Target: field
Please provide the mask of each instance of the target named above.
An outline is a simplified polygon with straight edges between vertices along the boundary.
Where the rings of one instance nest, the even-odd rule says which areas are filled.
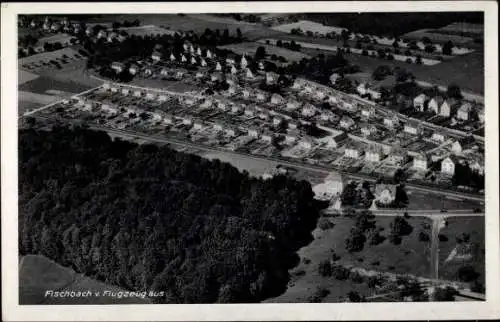
[[[19,85],[19,90],[29,92],[40,94],[50,94],[52,90],[60,91],[68,93],[76,94],[84,91],[92,87],[85,86],[76,82],[69,80],[65,82],[54,79],[47,76],[41,76],[37,78]]]
[[[69,57],[74,57],[76,53],[77,54],[78,54],[74,49],[70,48],[64,48],[62,49],[50,52],[45,52],[37,54],[20,59],[19,58],[19,62],[20,66],[27,65],[34,63],[38,63],[43,61],[48,62],[51,60],[54,60],[60,58],[64,55],[66,55]]]
[[[425,277],[429,276],[430,270],[429,256],[430,252],[428,243],[419,241],[417,236],[422,224],[431,222],[422,218],[408,218],[409,223],[413,226],[413,232],[408,236],[403,237],[402,244],[396,246],[388,242],[387,240],[376,246],[370,245],[366,242],[363,251],[355,253],[349,253],[345,248],[345,240],[349,235],[355,220],[345,217],[335,217],[328,219],[334,224],[333,228],[326,230],[317,228],[313,231],[314,241],[307,246],[299,250],[300,264],[289,272],[293,276],[297,276],[297,272],[304,271],[303,275],[293,278],[292,282],[286,292],[279,297],[269,300],[269,302],[303,302],[313,293],[317,286],[321,286],[330,290],[330,294],[325,298],[324,302],[337,302],[345,297],[348,292],[354,289],[367,297],[373,293],[365,283],[356,284],[351,281],[339,281],[332,277],[323,277],[318,274],[318,265],[321,261],[331,259],[333,250],[339,258],[337,264],[350,265],[376,271],[386,271],[404,274],[412,274]],[[376,225],[385,229],[380,235],[386,235],[389,231],[389,225],[393,218],[387,217],[376,217]],[[373,265],[377,261],[379,265]],[[306,264],[307,259],[311,262]],[[391,265],[395,268],[390,269]]]
[[[300,28],[304,32],[310,31],[314,33],[326,34],[332,32],[336,32],[334,33],[340,34],[345,28],[338,27],[334,26],[326,26],[322,24],[316,22],[305,20],[300,20],[300,21],[293,23],[275,26],[270,29],[288,33],[293,29]]]
[[[85,298],[52,298],[43,296],[47,290],[76,292],[89,290],[93,293],[107,291],[117,292],[123,290],[94,280],[77,273],[73,270],[62,266],[43,256],[37,255],[27,255],[22,258],[19,269],[19,303],[22,304],[134,304],[149,303],[148,299],[128,298],[119,299],[115,297],[93,296]]]
[[[118,30],[122,31],[122,30],[127,32],[128,34],[138,36],[162,35],[166,34],[171,35],[175,33],[175,31],[174,30],[170,30],[153,25],[144,25],[146,26],[132,27],[127,27],[119,28]]]
[[[420,29],[422,30],[417,30],[403,35],[402,38],[419,40],[424,37],[428,37],[432,42],[439,43],[444,43],[448,41],[452,41],[455,45],[462,45],[473,42],[473,38],[460,36],[456,35],[442,34],[434,32],[430,32],[432,29]]]
[[[219,47],[219,48],[231,50],[238,54],[245,54],[253,56],[255,53],[258,47],[262,46],[266,49],[266,53],[269,55],[275,54],[278,56],[282,56],[291,62],[295,61],[299,61],[304,58],[310,58],[310,56],[306,54],[279,47],[272,45],[268,45],[260,43],[254,42],[242,42],[244,43],[231,44]]]
[[[456,22],[441,28],[439,30],[449,31],[453,32],[462,33],[469,33],[473,34],[482,35],[484,32],[484,26],[480,24],[462,23]]]
[[[32,73],[19,69],[18,70],[18,84],[22,84],[33,80],[39,77],[38,75]]]
[[[440,257],[439,271],[440,277],[444,279],[457,279],[457,269],[462,266],[466,265],[470,265],[480,274],[478,280],[484,284],[485,278],[485,257],[484,253],[485,247],[485,221],[484,217],[451,217],[447,219],[447,226],[441,230],[441,234],[445,235],[449,240],[445,242],[440,242],[440,248],[439,259]],[[462,236],[462,233],[466,233],[470,234],[470,241],[476,248],[473,252],[473,258],[469,261],[457,259],[446,261],[447,258],[455,247],[457,246],[456,237]]]
[[[479,202],[467,200],[452,199],[449,197],[440,196],[435,194],[416,191],[411,190],[408,191],[409,203],[408,209],[413,210],[439,210],[444,208],[449,210],[466,209],[472,210],[476,208],[480,208],[481,206]]]
[[[74,37],[70,35],[65,33],[57,33],[59,34],[52,35],[42,38],[40,38],[38,43],[42,45],[45,43],[54,43],[59,42],[62,44],[63,44],[70,41],[68,40]]]
[[[151,79],[137,78],[130,82],[130,85],[134,85],[136,86],[154,88],[179,92],[187,92],[195,90],[200,90],[196,86],[177,81],[161,80],[155,79]]]

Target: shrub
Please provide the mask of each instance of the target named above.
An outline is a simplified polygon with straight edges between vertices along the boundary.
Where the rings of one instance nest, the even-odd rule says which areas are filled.
[[[429,241],[430,239],[429,234],[423,231],[422,230],[419,234],[419,240],[422,241]]]
[[[324,287],[318,286],[315,291],[313,295],[308,298],[308,302],[313,303],[317,303],[321,302],[324,298],[330,294],[330,291]]]
[[[350,280],[354,282],[359,284],[364,282],[364,279],[362,275],[357,272],[350,272]]]
[[[347,298],[349,302],[364,302],[366,301],[365,297],[361,296],[358,292],[354,291],[350,291],[347,295]]]
[[[447,236],[443,234],[439,234],[438,237],[439,241],[442,242],[447,242],[449,240]]]
[[[373,233],[370,239],[370,245],[378,245],[385,241],[386,237],[383,236],[377,231]]]
[[[339,265],[336,265],[332,267],[332,275],[338,280],[345,280],[349,278],[350,272],[349,270],[344,267]]]
[[[406,63],[410,64],[414,61],[410,58],[407,58],[406,61]]]
[[[457,274],[459,280],[463,282],[471,282],[477,280],[480,274],[477,272],[475,270],[472,266],[463,266],[458,269]]]
[[[346,249],[350,252],[357,252],[361,251],[364,247],[364,244],[366,240],[366,238],[361,229],[354,227],[351,231],[351,235],[345,241],[345,245]]]
[[[453,301],[455,300],[455,296],[456,294],[457,296],[458,292],[457,290],[453,288],[448,286],[449,287],[441,288],[436,288],[434,292],[433,297],[434,301]]]

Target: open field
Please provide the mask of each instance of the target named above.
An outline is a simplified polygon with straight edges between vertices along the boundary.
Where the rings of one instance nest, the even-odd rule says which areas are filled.
[[[122,31],[122,30],[127,32],[128,34],[138,36],[145,36],[162,35],[166,34],[170,35],[175,34],[175,30],[171,30],[163,28],[153,25],[144,25],[146,26],[130,27],[126,27],[118,28],[118,30]]]
[[[461,90],[479,94],[484,94],[484,57],[482,53],[478,52],[474,52],[467,55],[456,57],[448,61],[444,61],[438,65],[430,66],[419,65],[396,61],[392,61],[391,64],[394,67],[398,66],[412,72],[416,79],[430,83],[447,87],[451,83],[455,83],[459,85]],[[354,54],[347,54],[346,57],[350,63],[359,66],[363,72],[370,73],[381,65],[387,64],[389,62],[375,58]]]
[[[465,23],[456,22],[441,28],[438,30],[450,31],[460,33],[471,33],[475,34],[482,35],[484,31],[484,25],[479,24]]]
[[[69,48],[65,48],[58,50],[49,52],[45,52],[19,59],[19,64],[20,66],[27,65],[34,63],[38,63],[44,61],[44,62],[48,62],[48,61],[60,58],[64,55],[67,55],[68,57],[72,57],[79,53],[73,49],[68,47]]]
[[[196,87],[196,86],[177,81],[173,81],[156,79],[136,78],[128,84],[143,87],[153,88],[178,92],[187,92],[200,89]]]
[[[45,76],[41,76],[37,78],[19,85],[19,90],[39,94],[50,94],[52,90],[60,91],[74,94],[82,92],[92,87],[89,87],[81,84],[74,81],[62,81]]]
[[[439,232],[449,239],[445,242],[440,242],[439,261],[440,259],[439,270],[440,278],[447,279],[457,279],[457,271],[461,266],[470,265],[480,274],[478,280],[484,284],[485,280],[485,221],[484,217],[470,217],[466,218],[451,217],[447,219],[447,226]],[[449,261],[445,261],[456,246],[457,246],[456,237],[460,237],[462,233],[466,233],[470,235],[470,241],[472,245],[472,259],[468,260],[456,258]]]
[[[271,29],[283,32],[289,33],[293,29],[300,28],[304,32],[310,31],[314,33],[326,34],[332,32],[336,32],[334,33],[340,34],[345,28],[338,27],[334,26],[326,26],[320,23],[315,22],[306,20],[301,20],[294,23],[285,24],[272,27]]]
[[[19,69],[18,70],[18,84],[22,84],[33,80],[39,77],[40,76],[35,74]]]
[[[295,277],[298,271],[306,271],[303,275],[293,278],[286,292],[279,297],[269,300],[269,302],[304,302],[315,290],[319,286],[327,288],[330,292],[323,302],[337,302],[345,297],[349,291],[355,290],[366,296],[373,295],[373,291],[368,288],[366,282],[358,284],[351,281],[340,281],[332,277],[322,277],[318,272],[318,266],[321,261],[332,259],[332,251],[341,258],[336,261],[337,264],[348,265],[378,271],[388,271],[393,273],[410,274],[421,276],[428,276],[430,272],[429,259],[430,252],[429,243],[418,241],[418,233],[422,224],[431,222],[423,218],[408,218],[409,223],[413,226],[413,232],[408,236],[403,237],[401,245],[393,245],[386,240],[378,245],[369,245],[369,241],[365,242],[365,247],[361,252],[349,253],[345,248],[345,240],[349,235],[351,229],[355,223],[354,219],[343,217],[328,218],[334,224],[333,228],[326,230],[317,228],[313,231],[314,241],[307,246],[300,249],[298,253],[301,259],[300,264],[289,272]],[[394,218],[376,217],[376,225],[383,228],[381,235],[387,235],[390,229],[389,224]],[[379,261],[378,265],[372,264]],[[306,264],[307,259],[311,262]]]
[[[481,207],[480,203],[468,200],[453,199],[443,196],[433,194],[409,190],[408,193],[409,201],[408,210],[431,210],[444,209],[473,209]]]
[[[125,291],[117,287],[111,286],[84,276],[67,267],[64,267],[49,259],[40,255],[26,255],[21,260],[19,271],[19,304],[133,304],[150,303],[148,299],[134,298],[121,298],[105,296],[95,296],[95,292],[109,291],[114,292]],[[45,297],[45,290],[83,292],[89,290],[92,292],[93,296],[76,298],[66,297],[65,298]]]
[[[69,34],[63,33],[57,33],[59,34],[51,35],[39,39],[39,44],[50,43],[54,43],[59,42],[62,44],[69,42],[70,39],[74,37]]]
[[[447,34],[442,34],[435,32],[431,32],[430,33],[431,29],[420,29],[422,30],[417,30],[403,35],[402,38],[420,40],[424,37],[428,37],[432,42],[437,43],[444,43],[448,41],[452,41],[453,43],[458,45],[462,45],[473,42],[473,38]]]
[[[222,49],[227,49],[233,51],[238,54],[246,54],[252,56],[254,55],[258,47],[263,46],[265,49],[268,55],[276,54],[278,57],[282,56],[289,61],[299,61],[304,58],[310,58],[310,56],[303,53],[272,45],[268,45],[260,43],[254,42],[242,42],[244,43],[231,44],[218,47]]]

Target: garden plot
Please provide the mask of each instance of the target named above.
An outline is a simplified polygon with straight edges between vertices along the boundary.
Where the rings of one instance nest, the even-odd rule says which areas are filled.
[[[344,30],[348,29],[334,26],[326,26],[322,24],[311,21],[305,20],[300,20],[300,21],[293,23],[275,26],[270,29],[279,31],[284,32],[290,33],[292,29],[300,28],[304,32],[310,31],[310,32],[322,34],[327,34],[333,32],[339,34]]]
[[[259,40],[258,42],[247,42],[232,44],[218,47],[222,49],[227,49],[239,54],[243,55],[244,54],[252,56],[254,55],[258,47],[264,47],[268,55],[282,56],[289,61],[299,61],[304,58],[308,59],[310,56],[306,54],[279,47],[272,45],[267,45],[263,42]]]

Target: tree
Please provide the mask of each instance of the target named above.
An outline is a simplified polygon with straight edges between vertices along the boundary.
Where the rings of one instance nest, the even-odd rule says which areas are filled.
[[[436,49],[434,45],[426,45],[424,49],[425,51],[425,52],[429,53],[433,53]]]
[[[460,99],[464,98],[463,97],[461,90],[459,86],[455,84],[450,84],[447,89],[447,96],[451,98]]]
[[[407,206],[409,202],[409,199],[405,189],[405,187],[403,184],[399,184],[396,188],[395,199],[394,204],[395,202],[395,206],[399,208],[403,208]]]
[[[379,65],[372,73],[372,78],[375,80],[379,81],[385,79],[386,76],[391,75],[392,75],[393,72],[389,65]]]
[[[480,274],[475,271],[474,267],[473,267],[469,265],[468,265],[460,267],[457,271],[457,275],[460,281],[465,282],[472,282],[478,279],[478,278]]]
[[[240,29],[241,28],[237,28],[236,32],[237,34],[237,39],[240,40],[243,38],[242,33]]]
[[[402,217],[399,216],[394,218],[394,219],[390,224],[390,226],[389,241],[394,244],[400,244],[403,236],[409,235],[413,231],[413,227]]]
[[[263,46],[259,46],[256,51],[255,54],[254,58],[257,62],[258,61],[265,58],[266,56],[266,51],[264,47]]]
[[[363,250],[366,239],[365,235],[364,235],[362,230],[357,227],[353,227],[351,230],[350,235],[345,241],[345,246],[347,251],[352,252],[358,252],[362,250]]]
[[[415,63],[419,65],[423,64],[422,63],[422,57],[421,55],[417,55]]]
[[[451,55],[452,53],[453,43],[450,41],[448,41],[443,45],[442,50],[442,54],[445,55]]]
[[[347,295],[347,298],[349,302],[366,302],[366,301],[365,297],[361,296],[358,292],[354,291],[350,291]]]
[[[448,287],[441,288],[443,287],[439,287],[434,290],[433,296],[433,300],[436,301],[455,301],[455,296],[459,294],[457,290],[452,287],[446,286]]]
[[[323,261],[321,261],[318,266],[318,272],[321,276],[326,277],[332,276],[332,268],[330,262],[331,261],[325,260]]]

